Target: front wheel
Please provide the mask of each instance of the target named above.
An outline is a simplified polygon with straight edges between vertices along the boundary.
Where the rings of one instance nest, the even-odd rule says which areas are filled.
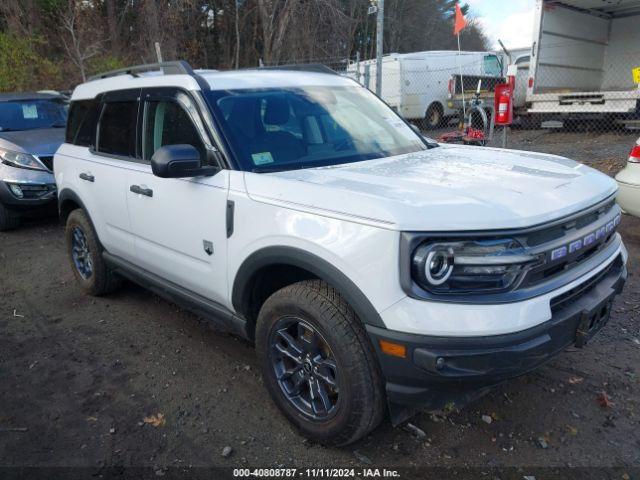
[[[298,282],[273,294],[264,304],[259,315],[256,332],[256,346],[266,387],[277,406],[305,437],[323,444],[339,446],[351,443],[363,437],[380,423],[384,410],[384,401],[382,379],[375,356],[364,329],[354,312],[337,291],[321,280]]]
[[[0,202],[0,231],[7,231],[12,230],[18,227],[20,223],[20,219],[18,215],[8,209]]]

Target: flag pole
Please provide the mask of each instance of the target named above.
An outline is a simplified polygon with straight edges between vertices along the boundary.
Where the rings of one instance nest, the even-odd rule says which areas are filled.
[[[457,35],[458,50],[459,54],[457,57],[457,61],[459,69],[459,72],[461,87],[463,107],[463,129],[466,122],[466,104],[464,86],[463,78],[462,73],[462,67],[460,61],[461,51],[460,36],[459,31]]]

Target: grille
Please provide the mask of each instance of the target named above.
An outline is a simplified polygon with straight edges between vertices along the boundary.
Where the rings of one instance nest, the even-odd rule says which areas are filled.
[[[38,156],[37,158],[40,160],[49,171],[53,172],[53,161],[54,157],[52,156]]]
[[[617,208],[613,211],[616,202],[609,202],[596,210],[588,212],[580,216],[554,226],[530,233],[519,240],[526,246],[530,253],[541,254],[544,258],[542,262],[527,272],[520,285],[521,288],[534,286],[566,273],[608,247],[614,240],[617,224],[615,220],[620,213]],[[588,245],[584,240],[596,232],[600,232],[597,237],[593,237]],[[570,246],[577,242],[579,247],[571,250]],[[565,250],[561,255],[553,256],[561,250]],[[607,225],[611,226],[613,221],[613,229],[607,229]]]

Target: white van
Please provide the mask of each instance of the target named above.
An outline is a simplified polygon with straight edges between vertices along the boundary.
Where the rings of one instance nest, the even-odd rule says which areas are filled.
[[[383,57],[382,98],[405,118],[412,120],[424,120],[427,128],[438,128],[446,118],[455,115],[457,111],[448,107],[449,82],[453,74],[458,73],[461,68],[464,75],[502,76],[505,63],[503,55],[489,52],[426,51],[403,54],[396,53]],[[347,70],[347,76],[353,78],[371,90],[375,90],[376,68],[376,59],[350,64]]]

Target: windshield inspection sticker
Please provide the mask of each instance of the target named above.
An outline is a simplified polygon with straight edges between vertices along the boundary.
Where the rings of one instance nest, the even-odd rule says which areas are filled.
[[[23,116],[24,119],[37,119],[38,117],[38,113],[36,104],[32,105],[23,104],[22,106]]]
[[[633,69],[632,72],[634,80],[634,84],[635,83],[640,85],[640,66],[638,67]]]
[[[274,160],[270,152],[260,152],[262,153],[258,153],[252,154],[252,159],[255,165],[262,165],[274,163]]]

